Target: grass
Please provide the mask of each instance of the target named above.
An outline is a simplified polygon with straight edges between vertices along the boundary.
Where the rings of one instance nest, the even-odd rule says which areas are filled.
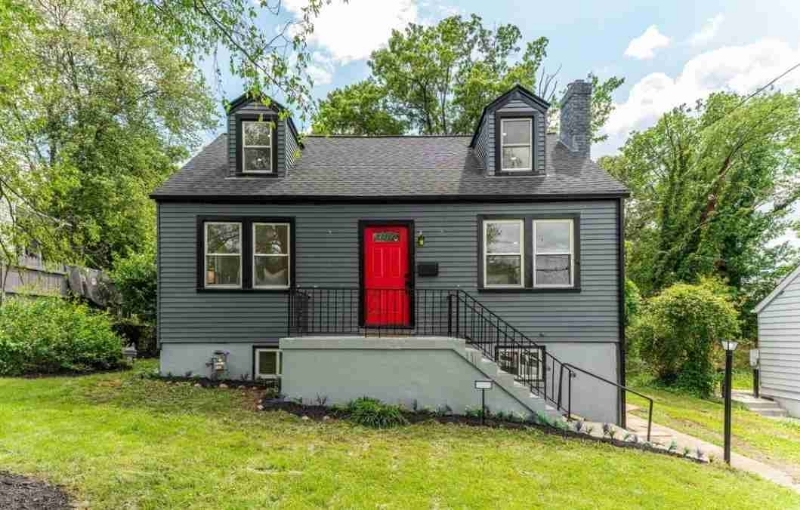
[[[0,469],[38,477],[65,487],[81,505],[93,508],[314,508],[414,508],[427,507],[490,508],[754,508],[800,507],[800,496],[768,482],[718,466],[698,465],[684,460],[557,437],[537,431],[512,431],[427,423],[377,432],[340,421],[321,422],[305,421],[287,414],[255,412],[257,390],[201,389],[186,383],[168,384],[126,373],[67,378],[27,379],[0,379]]]
[[[767,418],[750,411],[734,402],[732,418],[732,449],[736,452],[785,469],[800,480],[800,420]],[[637,390],[655,399],[653,422],[655,422],[721,446],[723,445],[724,406],[720,399],[706,400],[689,395],[651,386],[638,386]],[[630,394],[627,402],[640,406],[641,410],[635,412],[641,416],[646,417],[646,401]]]

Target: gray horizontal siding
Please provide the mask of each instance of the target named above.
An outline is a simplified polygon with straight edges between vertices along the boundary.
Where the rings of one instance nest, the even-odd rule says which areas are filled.
[[[542,204],[451,204],[444,207],[436,204],[414,205],[213,205],[164,203],[159,206],[159,265],[160,333],[162,342],[261,342],[272,341],[285,335],[287,322],[286,294],[265,293],[216,293],[196,291],[196,216],[204,215],[294,216],[296,224],[296,281],[299,286],[358,287],[358,219],[413,219],[416,231],[425,235],[425,246],[416,250],[416,261],[439,261],[439,277],[417,279],[417,288],[460,288],[469,292],[496,313],[532,337],[545,341],[583,341],[616,342],[618,338],[616,207],[613,201]],[[477,293],[477,214],[534,214],[579,213],[581,217],[581,293]]]
[[[796,398],[800,397],[800,279],[796,279],[758,315],[760,360],[760,379],[762,391],[765,395],[792,395]]]

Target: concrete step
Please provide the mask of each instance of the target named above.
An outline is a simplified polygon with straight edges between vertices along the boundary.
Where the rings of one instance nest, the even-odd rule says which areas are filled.
[[[758,413],[759,414],[766,417],[788,417],[788,413],[786,410],[778,408],[780,409],[775,409],[759,410]]]

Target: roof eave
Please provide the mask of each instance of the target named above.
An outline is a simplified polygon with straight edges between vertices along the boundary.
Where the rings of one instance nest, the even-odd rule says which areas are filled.
[[[756,305],[753,311],[757,314],[764,310],[775,299],[800,275],[800,266],[799,266],[783,279],[769,295]]]
[[[616,200],[629,197],[630,192],[619,192],[576,194],[504,195],[428,195],[424,196],[414,195],[373,196],[357,195],[230,195],[208,194],[179,195],[154,192],[149,197],[159,203],[228,203],[232,204],[251,203],[329,203],[424,203],[485,202],[489,203],[508,202],[584,201],[599,200]]]

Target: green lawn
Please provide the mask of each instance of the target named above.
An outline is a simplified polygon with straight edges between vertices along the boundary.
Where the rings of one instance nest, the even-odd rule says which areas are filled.
[[[762,480],[718,466],[700,466],[684,460],[550,436],[537,431],[504,431],[429,423],[387,431],[366,430],[343,422],[312,423],[286,414],[255,412],[256,392],[197,388],[187,384],[167,384],[128,373],[38,380],[0,379],[0,469],[34,476],[65,486],[77,502],[92,508],[298,508],[321,507],[354,508],[688,508],[800,508],[800,496]]]
[[[800,480],[800,420],[766,418],[747,410],[734,402],[732,421],[732,449],[736,452],[784,468],[796,478]],[[723,442],[724,405],[720,399],[706,400],[680,393],[644,386],[635,389],[655,399],[653,421],[721,446]],[[644,400],[631,394],[628,401],[643,408],[636,413],[646,418],[646,405]]]

